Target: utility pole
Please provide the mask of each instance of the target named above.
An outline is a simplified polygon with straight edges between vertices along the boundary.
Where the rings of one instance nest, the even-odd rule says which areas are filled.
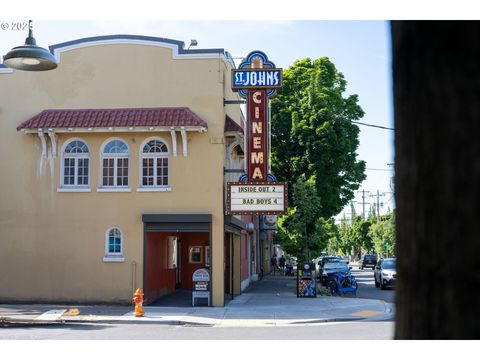
[[[391,175],[390,182],[390,188],[393,192],[394,190],[394,183],[395,179],[394,174],[392,177]],[[387,163],[388,166],[392,167],[396,164],[392,163]]]
[[[385,196],[385,193],[380,193],[378,189],[377,190],[377,194],[375,195],[369,195],[372,197],[376,196],[377,198],[376,202],[377,222],[379,221],[380,217],[380,196]],[[382,205],[383,207],[383,204]]]
[[[380,193],[379,195],[379,191],[377,188],[377,222],[378,222],[380,217],[379,208],[379,199]]]
[[[354,219],[356,214],[355,213],[355,209],[353,201],[351,203],[351,222],[352,226],[354,223]]]
[[[363,217],[364,222],[365,220],[365,191],[363,188],[362,193],[362,201]]]
[[[366,215],[366,211],[365,206],[371,203],[368,202],[367,203],[365,198],[371,196],[369,195],[370,191],[363,189],[360,191],[357,192],[360,193],[361,193],[362,199],[363,200],[355,203],[357,204],[361,204],[363,213],[362,214],[363,220],[365,221],[367,216]]]

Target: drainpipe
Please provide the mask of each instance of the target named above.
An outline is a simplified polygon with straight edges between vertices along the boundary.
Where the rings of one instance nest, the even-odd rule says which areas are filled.
[[[132,261],[132,295],[135,291],[136,289],[136,262],[134,261]]]

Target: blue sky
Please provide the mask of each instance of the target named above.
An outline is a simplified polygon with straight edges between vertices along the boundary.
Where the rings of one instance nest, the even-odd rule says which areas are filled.
[[[223,48],[235,57],[243,57],[253,50],[263,50],[277,66],[285,68],[291,65],[295,59],[329,57],[343,74],[348,83],[347,94],[358,94],[360,104],[366,113],[362,122],[389,127],[393,127],[391,78],[390,63],[390,32],[389,23],[385,21],[285,21],[92,21],[34,21],[34,35],[39,45],[45,47],[58,43],[84,37],[111,34],[129,34],[155,36],[181,40],[188,46],[190,39],[195,39],[199,42],[197,48]],[[359,125],[361,130],[360,137],[359,158],[366,161],[368,169],[388,169],[387,163],[393,163],[393,131],[371,128]],[[391,192],[390,183],[391,171],[381,171],[367,170],[367,178],[360,188],[370,191]],[[24,43],[26,31],[6,30],[0,31],[0,53],[5,54],[13,47]],[[392,194],[388,193],[380,200],[386,203],[380,213],[394,207]],[[356,209],[359,213],[362,208],[361,204],[356,204]],[[355,201],[361,201],[360,193]],[[368,203],[374,200],[370,197]],[[350,208],[345,211],[350,214]]]

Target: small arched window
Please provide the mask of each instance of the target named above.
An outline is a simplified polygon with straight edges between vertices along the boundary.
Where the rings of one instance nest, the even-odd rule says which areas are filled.
[[[71,140],[66,146],[63,152],[62,171],[62,186],[67,187],[89,187],[89,149],[85,142],[81,140]]]
[[[142,159],[141,180],[142,187],[165,187],[169,185],[169,156],[168,149],[165,143],[158,139],[154,139],[149,141],[143,146],[141,154]]]
[[[123,242],[123,233],[118,227],[114,227],[107,230],[106,234],[105,245],[105,253],[104,262],[119,262],[124,261]]]
[[[129,150],[127,145],[124,141],[116,139],[117,140],[112,140],[105,144],[102,153],[102,171],[101,186],[105,188],[113,188],[117,187],[122,188],[127,188],[129,185]]]

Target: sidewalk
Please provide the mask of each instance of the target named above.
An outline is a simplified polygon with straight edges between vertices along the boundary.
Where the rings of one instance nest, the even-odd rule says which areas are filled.
[[[380,300],[364,299],[352,297],[320,296],[316,298],[296,298],[295,277],[276,276],[270,275],[254,283],[243,293],[223,307],[162,307],[148,306],[144,307],[145,317],[134,317],[133,312],[133,307],[117,306],[79,306],[45,305],[0,305],[0,327],[5,326],[40,325],[77,322],[116,323],[152,323],[170,325],[231,327],[248,326],[298,326],[313,325],[326,322],[367,320],[376,321],[393,319],[393,305]]]

